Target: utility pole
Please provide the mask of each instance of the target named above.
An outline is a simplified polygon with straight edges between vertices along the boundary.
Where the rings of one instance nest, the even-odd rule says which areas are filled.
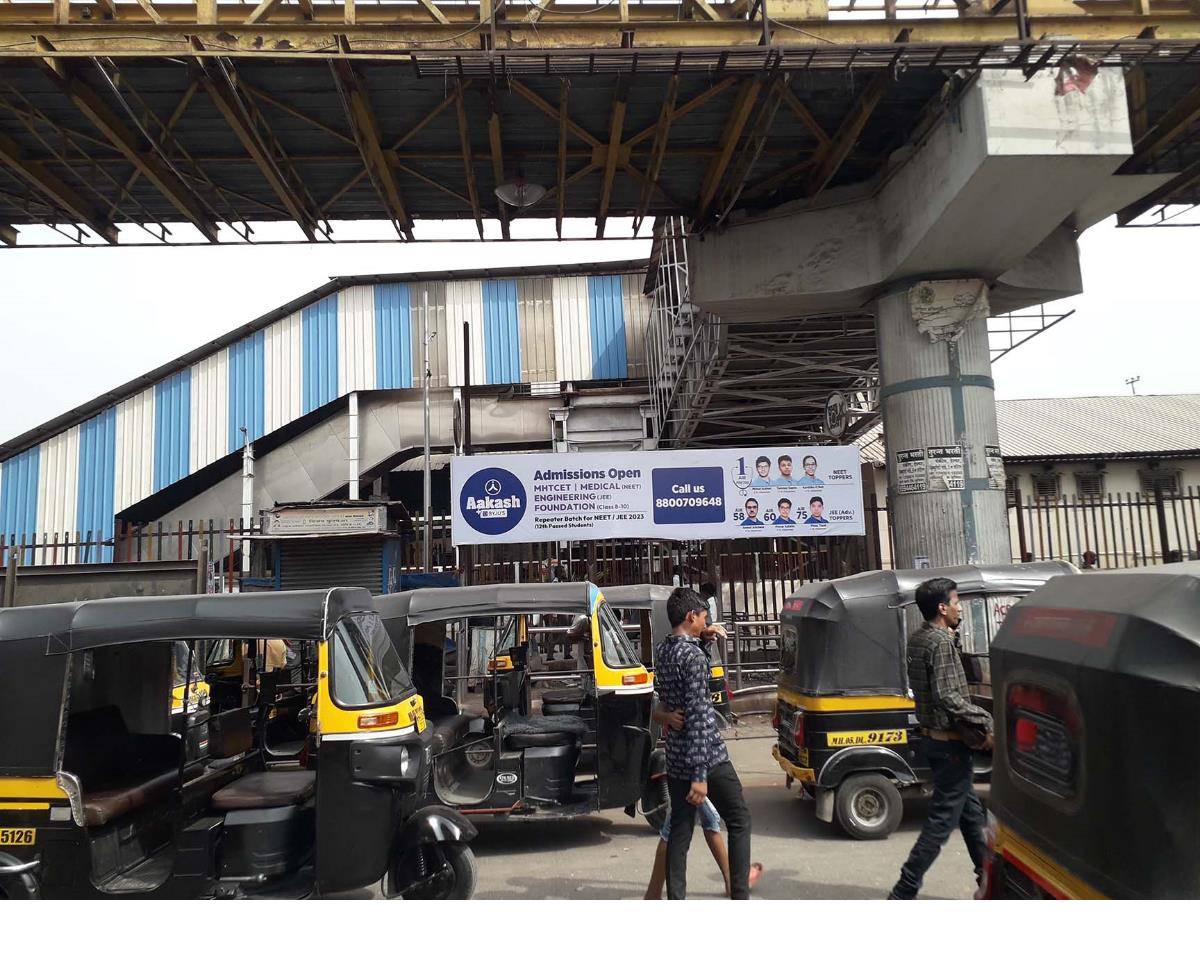
[[[254,506],[254,469],[255,457],[253,444],[249,437],[247,426],[239,428],[243,438],[242,509],[241,570],[243,577],[248,577],[251,571],[250,536],[253,528]]]
[[[1135,387],[1136,383],[1140,382],[1140,376],[1126,378],[1124,383],[1130,387],[1132,395],[1136,395],[1136,391]]]
[[[424,369],[423,376],[424,453],[423,483],[424,523],[424,569],[427,573],[432,571],[432,528],[430,436],[430,382],[431,378],[429,348],[432,334],[429,328],[428,303],[428,291],[426,286],[422,292],[422,325]]]

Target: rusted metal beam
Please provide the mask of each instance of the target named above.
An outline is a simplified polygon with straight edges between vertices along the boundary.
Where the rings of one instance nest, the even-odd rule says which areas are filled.
[[[724,177],[730,161],[761,92],[762,82],[759,77],[743,79],[728,117],[720,141],[720,152],[711,162],[702,184],[695,212],[695,219],[698,224],[706,224],[709,218],[708,210]]]
[[[557,187],[556,197],[556,234],[561,240],[565,206],[566,174],[566,159],[567,149],[569,81],[564,78],[560,84],[560,97],[558,111]]]
[[[206,204],[199,198],[160,151],[152,138],[149,148],[144,148],[137,134],[105,101],[74,72],[60,73],[49,63],[46,74],[104,136],[170,203],[185,220],[191,222],[211,244],[218,241],[217,227]],[[121,100],[116,86],[105,67],[96,61],[95,67]]]
[[[559,117],[559,109],[553,106],[535,92],[522,83],[514,79],[509,79],[510,89],[551,118],[558,121]],[[568,118],[566,124],[571,133],[593,147],[603,147],[603,141],[595,137],[585,129],[574,121]]]
[[[437,21],[420,4],[315,4],[312,21],[280,16],[254,24],[204,24],[192,5],[154,4],[144,0],[146,7],[120,3],[120,22],[126,27],[155,25],[155,32],[132,33],[97,30],[101,22],[74,17],[70,24],[55,24],[53,3],[0,3],[0,52],[32,52],[31,35],[42,33],[52,41],[64,40],[64,57],[175,55],[192,35],[214,50],[224,38],[223,56],[292,59],[324,57],[330,32],[344,33],[360,58],[410,60],[414,51],[453,50],[479,56],[481,24],[478,7],[470,3],[442,8],[449,25]],[[572,70],[589,73],[588,62],[576,52],[620,50],[622,31],[634,33],[638,54],[657,49],[741,49],[760,47],[761,35],[746,19],[674,20],[664,17],[662,4],[630,5],[628,22],[621,22],[617,5],[591,16],[561,14],[529,20],[510,7],[502,25],[503,42],[511,52],[570,51],[582,66]],[[1027,17],[1031,38],[1062,36],[1088,54],[1088,44],[1103,51],[1115,44],[1142,55],[1167,42],[1185,42],[1179,59],[1188,57],[1187,41],[1200,38],[1200,14],[1177,2],[1154,8],[1151,17],[1135,13],[1131,5],[1105,4],[1094,13],[1085,13],[1079,4],[1062,2],[1048,12]],[[777,31],[773,43],[782,50],[820,48],[822,69],[835,70],[827,55],[841,47],[854,52],[856,66],[871,53],[854,49],[890,45],[894,40],[897,21],[879,18],[812,21],[789,17],[774,21],[820,35],[821,45],[802,33]],[[969,16],[910,20],[914,43],[935,49],[961,44],[1005,45],[1019,40],[1013,17]],[[1146,27],[1156,27],[1156,41],[1137,40]],[[687,70],[711,74],[715,66],[698,64]]]
[[[167,22],[166,18],[157,10],[151,0],[137,0],[138,4],[156,25],[165,25]]]
[[[165,136],[170,133],[183,115],[199,87],[199,81],[192,80],[189,84],[180,100],[164,125],[161,135]],[[117,201],[112,204],[109,213],[109,220],[113,218],[125,198],[142,175],[136,168],[127,180]]]
[[[617,166],[621,156],[623,128],[628,101],[629,82],[627,78],[621,78],[615,87],[610,117],[609,138],[605,160],[601,190],[601,194],[596,221],[596,238],[603,238]]]
[[[811,198],[819,194],[833,178],[853,149],[871,116],[892,84],[893,78],[892,71],[878,71],[863,90],[851,111],[844,120],[831,140],[817,151],[812,168],[805,182],[805,195]]]
[[[248,93],[257,101],[266,103],[301,120],[351,146],[356,146],[355,141],[352,137],[304,112],[263,90],[239,80],[239,84],[242,90]]]
[[[691,112],[701,107],[737,83],[737,79],[731,76],[712,85],[711,87],[685,103],[672,113],[672,122],[684,117]],[[636,134],[627,141],[626,145],[631,148],[644,140],[653,136],[658,128],[658,122],[647,127]]]
[[[1117,219],[1118,226],[1126,226],[1143,213],[1156,205],[1169,203],[1170,198],[1200,184],[1200,161],[1196,161],[1166,183],[1141,199],[1118,212]]]
[[[463,86],[456,84],[456,111],[462,156],[469,198],[479,237],[483,240],[484,232],[480,207],[467,119]]]
[[[668,82],[667,90],[656,126],[647,172],[647,182],[643,185],[643,189],[633,223],[633,231],[636,236],[645,218],[654,186],[657,182],[666,153],[668,138],[677,99],[680,78],[678,74],[673,74]]]
[[[262,0],[245,21],[246,25],[251,25],[266,21],[275,10],[282,4],[283,0]]]
[[[1138,173],[1192,127],[1200,118],[1200,86],[1199,84],[1172,105],[1157,123],[1136,140],[1133,154],[1120,169],[1120,173]]]
[[[494,183],[497,188],[504,182],[505,178],[502,143],[501,122],[498,109],[497,91],[493,88],[489,93],[489,105],[488,134]],[[498,205],[503,240],[510,240],[510,220],[507,204],[498,200]]]
[[[315,203],[308,194],[305,185],[248,92],[241,90],[234,65],[219,60],[214,62],[202,62],[199,66],[205,90],[276,196],[309,241],[317,241],[320,218]]]
[[[19,144],[6,135],[0,133],[0,163],[17,174],[32,188],[60,208],[74,220],[90,228],[98,235],[111,244],[117,244],[118,230],[100,211],[59,178],[42,163],[29,159]]]
[[[356,71],[348,62],[330,59],[332,73],[342,99],[347,118],[352,128],[366,172],[399,234],[411,240],[413,236],[411,220],[408,215],[400,188],[382,146],[379,129],[367,91]]]
[[[799,98],[789,85],[783,89],[783,98],[785,103],[797,118],[813,136],[821,147],[830,143],[830,138],[808,108]]]
[[[762,155],[768,141],[775,117],[788,89],[788,78],[784,76],[776,79],[769,88],[740,154],[730,169],[730,175],[722,193],[716,197],[719,205],[717,219],[718,224],[722,223],[738,203],[750,174]]]
[[[6,224],[0,224],[0,242],[7,246],[16,246],[18,242],[18,233],[16,229],[10,225]]]
[[[418,0],[421,5],[435,21],[443,25],[449,25],[450,21],[433,0]]]

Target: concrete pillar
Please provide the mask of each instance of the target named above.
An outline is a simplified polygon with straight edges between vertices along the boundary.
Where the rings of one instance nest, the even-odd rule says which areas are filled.
[[[890,291],[875,302],[881,371],[881,402],[887,451],[889,511],[895,538],[894,566],[912,568],[920,556],[934,567],[973,563],[1007,563],[1010,550],[1002,473],[989,477],[988,447],[998,446],[995,400],[986,325],[988,312],[986,283],[976,279],[923,281]],[[991,453],[993,468],[998,462],[998,452]]]

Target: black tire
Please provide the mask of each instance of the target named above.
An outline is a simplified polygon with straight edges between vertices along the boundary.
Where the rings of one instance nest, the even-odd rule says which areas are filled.
[[[835,812],[838,822],[846,833],[859,840],[885,840],[898,827],[903,815],[903,802],[899,792],[892,781],[885,776],[875,773],[865,773],[851,776],[845,779],[837,789],[835,799]]]
[[[647,784],[643,792],[642,803],[643,815],[650,827],[656,832],[660,832],[665,824],[669,805],[669,793],[666,777],[648,780]]]
[[[470,845],[442,843],[441,847],[442,855],[453,871],[454,880],[445,893],[437,897],[443,900],[469,900],[473,895],[477,880],[477,863]]]

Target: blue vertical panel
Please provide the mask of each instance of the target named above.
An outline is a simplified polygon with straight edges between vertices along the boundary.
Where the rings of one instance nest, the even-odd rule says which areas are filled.
[[[228,381],[229,399],[228,423],[229,431],[229,453],[238,451],[244,446],[240,430],[243,426],[247,429],[251,442],[264,434],[265,389],[265,332],[261,330],[229,347]]]
[[[518,321],[517,285],[515,280],[484,280],[482,286],[484,331],[484,347],[486,382],[490,384],[504,384],[521,383],[520,347]]]
[[[111,539],[114,532],[115,442],[116,426],[116,408],[114,407],[80,424],[76,529],[80,540],[86,542],[89,532],[93,541]],[[112,547],[94,547],[87,553],[80,553],[80,560],[95,562],[112,560]]]
[[[190,416],[191,372],[190,367],[155,385],[155,411],[153,488],[156,492],[188,475],[190,471]]]
[[[302,310],[302,350],[303,372],[302,409],[305,414],[338,398],[338,297],[336,293]]]
[[[377,387],[381,389],[390,388],[413,388],[413,344],[410,313],[410,292],[408,283],[376,284],[375,291],[375,338]]]
[[[621,276],[592,276],[588,278],[590,329],[594,379],[625,379],[628,374]]]
[[[36,532],[40,457],[40,444],[3,462],[0,477],[0,533],[7,539],[15,537],[19,543],[22,535],[32,536]]]

